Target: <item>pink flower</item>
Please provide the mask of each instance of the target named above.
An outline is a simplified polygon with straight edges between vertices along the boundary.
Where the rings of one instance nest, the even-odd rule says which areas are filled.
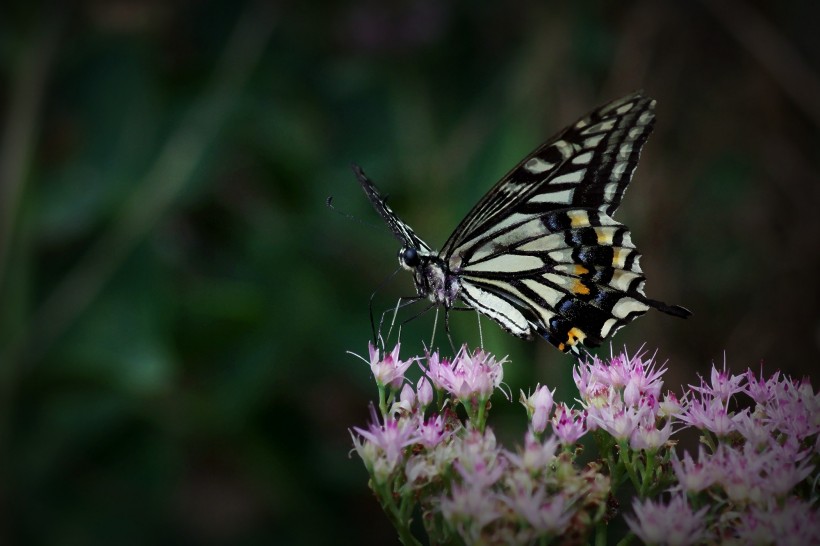
[[[770,398],[772,393],[771,384],[776,384],[779,376],[779,370],[768,380],[764,379],[763,375],[762,364],[759,376],[755,376],[750,367],[746,373],[746,383],[743,391],[750,396],[757,404],[765,404]]]
[[[633,407],[626,407],[618,410],[611,408],[600,408],[594,413],[590,412],[588,416],[588,420],[595,423],[597,427],[604,430],[618,440],[623,440],[627,439],[631,436],[643,417],[644,411]]]
[[[439,502],[441,513],[444,519],[455,526],[463,541],[468,544],[481,544],[482,533],[491,523],[504,517],[507,509],[495,492],[470,483],[454,484],[449,495],[444,495]]]
[[[640,425],[633,430],[630,439],[630,445],[632,449],[655,450],[666,444],[672,433],[672,426],[671,422],[667,421],[664,427],[659,429],[652,423]]]
[[[553,436],[549,437],[545,442],[540,442],[532,431],[527,431],[525,438],[525,443],[523,449],[519,454],[509,452],[505,452],[508,460],[515,466],[525,471],[528,475],[545,471],[554,460],[558,445],[558,440]]]
[[[688,400],[684,412],[678,418],[691,426],[708,430],[720,437],[724,437],[734,430],[734,425],[725,406],[729,402],[716,397],[712,399],[711,394],[704,394],[701,399],[696,399],[692,398]]]
[[[369,470],[380,480],[386,479],[397,467],[403,459],[405,448],[417,442],[418,436],[415,419],[407,418],[394,419],[388,416],[383,426],[379,422],[379,417],[375,408],[371,405],[371,417],[372,421],[367,430],[357,427],[353,427],[358,436],[352,433],[354,448],[362,458]]]
[[[680,459],[674,451],[672,452],[671,463],[679,484],[679,488],[686,492],[690,492],[697,493],[710,487],[716,481],[716,476],[707,460],[707,456],[703,450],[703,446],[699,446],[699,451],[698,462],[694,461],[689,453],[685,451],[683,460]]]
[[[554,390],[550,391],[547,386],[542,386],[539,384],[532,395],[526,397],[521,390],[521,402],[527,410],[528,415],[531,419],[532,430],[539,434],[545,430],[553,403],[553,396]]]
[[[530,487],[528,483],[518,486],[514,486],[508,494],[501,496],[502,501],[506,503],[515,514],[522,518],[536,531],[538,536],[554,536],[563,533],[569,524],[573,513],[570,507],[571,503],[560,493],[548,497],[545,486]]]
[[[487,400],[495,388],[499,387],[503,378],[503,368],[506,358],[499,361],[490,354],[478,349],[472,354],[463,346],[452,362],[440,358],[437,352],[427,357],[428,366],[424,371],[430,380],[437,388],[445,390],[462,402],[470,401],[474,397],[483,400]]]
[[[389,386],[397,390],[401,386],[404,380],[404,374],[409,367],[416,359],[413,358],[406,361],[399,360],[400,343],[389,353],[385,353],[383,357],[380,357],[380,350],[370,342],[369,347],[370,367],[378,386]]]
[[[771,422],[772,427],[801,441],[806,438],[820,432],[820,395],[815,395],[807,378],[797,384],[789,378],[785,377],[776,383],[768,382],[772,394],[765,407],[765,411]]]
[[[505,469],[507,462],[505,458],[500,456],[502,452],[497,445],[495,437],[491,429],[487,428],[484,434],[477,430],[470,430],[455,448],[455,467],[465,482],[485,487],[489,487],[498,481]]]
[[[754,447],[763,447],[769,444],[774,431],[770,421],[756,411],[753,415],[747,408],[732,416],[733,428],[738,432]]]
[[[400,394],[399,401],[394,403],[391,409],[391,413],[401,412],[408,413],[412,413],[415,408],[416,402],[416,395],[411,385],[406,383],[402,387]]]
[[[634,518],[629,516],[624,517],[631,530],[645,543],[681,546],[702,543],[705,533],[705,522],[704,517],[708,509],[707,506],[694,513],[683,495],[674,495],[668,504],[656,503],[649,499],[642,502],[637,499],[633,502]]]
[[[658,416],[667,417],[678,416],[682,410],[681,404],[676,395],[670,390],[659,404]]]
[[[735,527],[738,539],[744,544],[778,544],[799,546],[813,544],[820,544],[820,512],[808,502],[791,497],[781,506],[771,500],[764,506],[751,506],[748,512],[743,514]]]
[[[446,431],[444,421],[442,415],[437,415],[422,422],[418,429],[419,433],[419,441],[425,448],[430,449],[437,445],[449,435]]]
[[[564,403],[557,406],[554,416],[552,419],[553,431],[563,445],[571,445],[578,441],[587,431],[584,422],[584,414],[575,410],[570,410]]]
[[[723,402],[726,402],[737,393],[743,391],[743,382],[748,377],[744,374],[738,375],[731,375],[726,369],[726,363],[724,359],[723,369],[719,372],[713,363],[710,375],[710,384],[707,385],[701,376],[701,384],[697,387],[690,385],[693,390],[717,399]]]
[[[419,380],[416,386],[418,402],[423,411],[433,400],[433,391],[429,380],[423,375]]]

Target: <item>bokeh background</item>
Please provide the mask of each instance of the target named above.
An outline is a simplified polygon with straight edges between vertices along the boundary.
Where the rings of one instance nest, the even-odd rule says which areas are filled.
[[[436,248],[483,193],[528,151],[591,108],[641,87],[658,100],[657,124],[617,218],[629,225],[642,252],[650,296],[693,309],[687,321],[652,312],[618,333],[615,346],[652,351],[669,366],[668,387],[692,383],[714,361],[735,371],[758,366],[818,380],[820,252],[820,41],[817,34],[820,4],[812,2],[626,0],[619,2],[492,2],[398,1],[283,2],[90,0],[73,3],[5,2],[0,17],[0,543],[18,544],[390,544],[395,538],[366,486],[366,473],[350,452],[349,426],[364,425],[375,391],[365,365],[345,351],[365,354],[370,334],[367,298],[395,268],[397,245],[370,207],[347,166],[359,161],[420,235]],[[541,343],[517,341],[484,320],[486,348],[512,359],[505,376],[512,392],[546,381],[571,401],[570,358]],[[525,418],[515,402],[494,402],[495,426],[505,441],[520,437]],[[404,356],[415,354],[432,332],[433,315],[424,315],[404,328]],[[413,291],[409,275],[385,284],[373,300],[377,313]],[[475,317],[462,313],[454,318],[455,338],[476,343]],[[357,218],[352,221],[324,206],[331,194],[338,209]]]

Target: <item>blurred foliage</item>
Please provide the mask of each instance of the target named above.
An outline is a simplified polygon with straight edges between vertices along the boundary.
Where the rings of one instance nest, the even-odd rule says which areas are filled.
[[[695,316],[684,322],[653,312],[619,333],[616,343],[654,351],[672,367],[672,386],[696,381],[695,372],[724,357],[732,370],[759,365],[817,379],[820,333],[818,303],[820,171],[820,47],[815,30],[820,4],[653,1],[553,3],[521,0],[511,2],[361,1],[281,3],[90,0],[76,3],[12,3],[0,9],[0,541],[7,544],[382,544],[395,538],[366,487],[366,473],[349,454],[348,426],[364,424],[373,390],[366,367],[345,351],[364,353],[370,334],[367,297],[395,268],[395,243],[365,200],[347,165],[357,160],[390,197],[394,207],[432,245],[440,244],[480,196],[524,154],[585,111],[639,87],[658,100],[658,120],[620,214],[642,249],[650,296],[692,308]],[[486,346],[513,359],[505,378],[513,392],[546,381],[569,400],[571,359],[544,344],[517,341],[483,320]],[[408,356],[431,336],[432,313],[409,323],[402,334]],[[413,288],[406,274],[382,288],[374,301],[377,314]],[[456,338],[476,342],[475,316],[464,312],[453,318]],[[524,428],[502,398],[496,414],[513,439]],[[360,220],[350,221],[324,207],[329,194],[338,208]]]

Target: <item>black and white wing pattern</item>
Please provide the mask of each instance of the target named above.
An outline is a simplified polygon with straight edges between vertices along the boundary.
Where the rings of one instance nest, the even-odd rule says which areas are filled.
[[[411,248],[428,253],[432,252],[429,246],[420,239],[408,225],[399,219],[386,203],[386,197],[382,196],[376,187],[365,175],[360,166],[353,164],[352,168],[357,178],[360,182],[368,198],[371,202],[376,210],[382,217],[397,239],[402,243],[403,247]]]
[[[593,347],[651,307],[682,318],[691,314],[686,309],[647,298],[644,292],[644,277],[639,264],[640,256],[626,227],[612,218],[635,169],[641,149],[653,127],[655,101],[637,92],[596,109],[535,150],[502,178],[465,217],[436,256],[383,203],[370,195],[376,191],[360,170],[356,173],[371,201],[404,245],[398,256],[403,266],[414,271],[417,293],[450,308],[456,298],[499,323],[509,333],[527,339],[542,336],[562,351],[576,350],[579,343]],[[407,262],[406,249],[422,248],[422,260],[413,249]]]

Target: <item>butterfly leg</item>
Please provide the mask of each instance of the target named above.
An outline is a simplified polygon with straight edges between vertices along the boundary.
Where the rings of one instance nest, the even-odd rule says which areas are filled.
[[[398,326],[398,337],[400,341],[402,327],[406,324],[412,321],[431,310],[432,308],[437,307],[437,303],[431,302],[430,304],[414,315],[402,321]],[[404,306],[408,305],[423,298],[417,297],[412,301],[405,303]],[[394,321],[395,319],[395,313],[394,315]],[[393,326],[391,325],[391,331]],[[389,333],[388,336],[389,339]]]
[[[482,349],[484,348],[483,337],[483,332],[481,324],[481,314],[477,312],[475,308],[466,306],[460,307],[453,306],[448,310],[455,311],[471,311],[476,313],[477,318],[479,335],[480,345]],[[450,337],[449,326],[447,329],[448,337]],[[451,345],[453,345],[452,339],[450,339]]]
[[[371,327],[373,331],[374,342],[381,342],[382,348],[386,350],[386,343],[389,339],[395,324],[397,314],[399,309],[411,305],[423,298],[419,296],[410,296],[406,297],[400,297],[397,301],[396,305],[392,310],[393,315],[386,338],[383,338],[381,334],[386,315],[391,312],[391,309],[387,309],[382,313],[377,332],[373,322],[371,311]]]
[[[477,319],[478,327],[480,342],[480,346],[483,351],[484,348],[483,337],[483,333],[481,325],[481,314],[477,312],[476,315]]]
[[[453,339],[451,333],[449,319],[449,312],[452,308],[445,308],[445,328],[446,334],[451,346],[454,355],[458,354],[457,353]],[[461,309],[453,308],[452,309],[460,310]]]
[[[437,305],[435,313],[433,328],[430,345],[429,346],[431,351],[434,346],[435,336],[437,328],[437,324],[439,315],[439,308]]]

